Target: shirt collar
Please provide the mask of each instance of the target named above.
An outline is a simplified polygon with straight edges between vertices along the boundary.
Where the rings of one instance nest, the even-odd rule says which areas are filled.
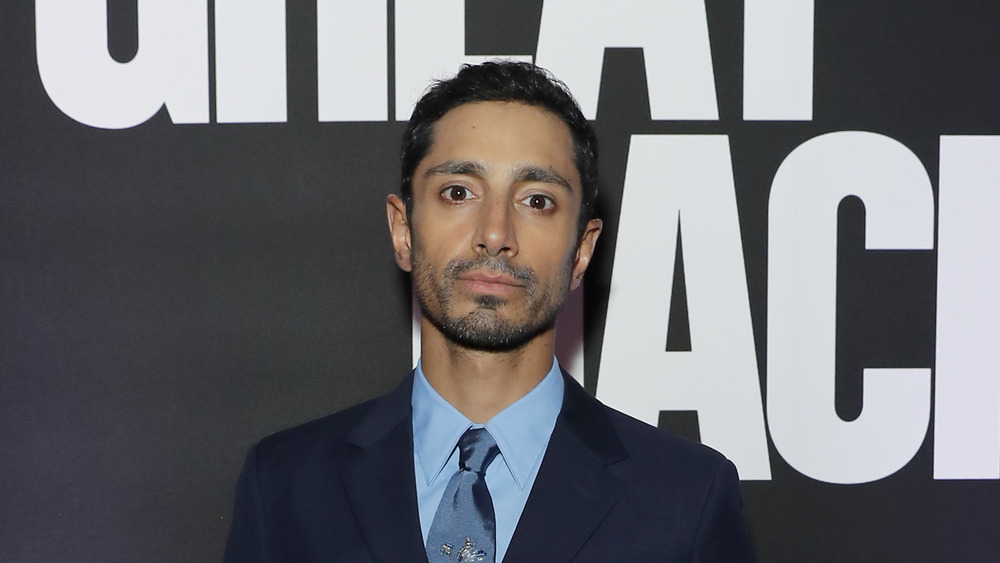
[[[518,487],[523,489],[529,476],[541,461],[562,405],[564,386],[558,362],[553,358],[552,367],[540,383],[528,393],[496,415],[484,425],[496,441],[503,459]],[[413,389],[411,396],[414,448],[428,485],[432,484],[442,472],[463,433],[474,424],[441,396],[426,380],[419,360],[415,370]]]

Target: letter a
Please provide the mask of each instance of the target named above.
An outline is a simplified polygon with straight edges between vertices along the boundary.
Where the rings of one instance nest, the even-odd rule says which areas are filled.
[[[597,397],[609,405],[655,425],[661,410],[697,410],[702,441],[726,454],[736,465],[743,479],[770,480],[770,469],[735,194],[727,137],[721,136],[632,136],[606,322]],[[691,352],[666,352],[664,348],[674,266],[678,218],[681,224],[691,341]]]

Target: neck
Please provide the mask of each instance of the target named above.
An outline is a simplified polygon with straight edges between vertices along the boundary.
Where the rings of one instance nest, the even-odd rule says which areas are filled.
[[[421,361],[424,374],[428,381],[441,396],[474,423],[482,424],[532,390],[547,374],[551,367],[554,347],[554,328],[550,328],[519,348],[505,351],[489,351],[470,349],[448,339],[424,317],[421,322]]]

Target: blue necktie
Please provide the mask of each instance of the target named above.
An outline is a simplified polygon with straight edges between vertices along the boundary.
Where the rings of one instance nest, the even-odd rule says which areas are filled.
[[[446,488],[429,531],[426,549],[430,563],[448,562],[457,563],[482,562],[495,563],[495,516],[492,500],[485,479],[486,470],[499,452],[496,442],[485,428],[468,429],[459,440],[458,445],[460,451],[459,470],[451,478]]]

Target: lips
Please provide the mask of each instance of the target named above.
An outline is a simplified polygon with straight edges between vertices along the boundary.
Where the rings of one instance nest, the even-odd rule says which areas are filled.
[[[465,281],[480,282],[513,286],[521,286],[522,284],[512,276],[502,272],[478,270],[461,275],[460,278]]]
[[[459,278],[468,290],[475,293],[498,294],[508,293],[524,286],[521,282],[512,276],[501,272],[485,270],[477,270],[460,275]]]

